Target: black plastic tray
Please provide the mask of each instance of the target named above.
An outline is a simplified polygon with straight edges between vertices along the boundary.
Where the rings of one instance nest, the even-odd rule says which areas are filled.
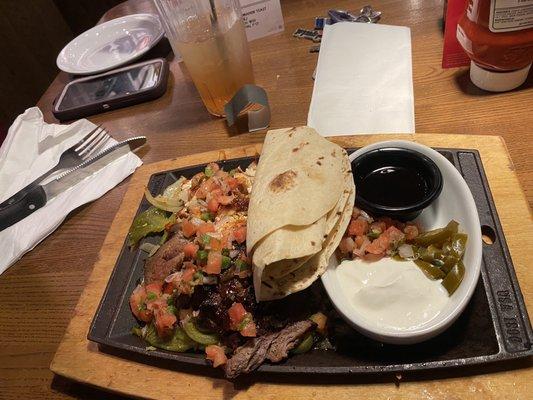
[[[465,311],[451,327],[439,336],[421,344],[401,346],[383,344],[364,337],[340,321],[340,328],[336,329],[337,350],[316,350],[290,358],[279,364],[263,364],[258,372],[283,373],[349,374],[418,370],[462,366],[528,357],[533,354],[532,343],[533,335],[531,325],[483,168],[477,150],[437,149],[461,172],[472,192],[477,206],[483,234],[492,240],[493,244],[484,243],[481,276],[473,296]],[[118,356],[164,367],[177,368],[200,367],[200,373],[216,374],[202,354],[174,353],[161,350],[147,351],[145,343],[130,332],[136,322],[130,310],[128,300],[131,293],[142,275],[145,253],[139,250],[130,251],[125,242],[91,326],[87,339],[101,344],[98,349]],[[189,177],[204,169],[205,164],[152,175],[148,185],[152,193],[158,193],[181,176]],[[238,166],[247,166],[253,159],[249,157],[221,162],[227,170]],[[144,198],[137,212],[141,212],[149,206]]]

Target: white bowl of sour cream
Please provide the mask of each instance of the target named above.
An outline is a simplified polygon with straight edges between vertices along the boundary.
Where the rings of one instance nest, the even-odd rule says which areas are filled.
[[[359,259],[340,262],[336,255],[331,257],[327,271],[322,275],[322,281],[335,308],[346,321],[361,333],[378,341],[395,344],[412,344],[427,340],[446,330],[458,317],[466,307],[475,289],[480,273],[482,250],[481,229],[476,206],[469,188],[457,169],[443,156],[429,147],[409,141],[387,141],[373,144],[356,151],[350,157],[350,161],[367,151],[383,147],[395,147],[415,150],[431,158],[440,169],[443,179],[443,188],[439,198],[423,211],[416,219],[426,231],[445,226],[453,219],[460,223],[459,230],[469,235],[463,260],[465,273],[462,283],[450,297],[439,281],[430,281],[412,261],[397,261],[387,258],[371,263],[365,262]]]

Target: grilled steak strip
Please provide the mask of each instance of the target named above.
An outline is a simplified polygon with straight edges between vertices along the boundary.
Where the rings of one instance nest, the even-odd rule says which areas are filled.
[[[304,320],[289,325],[280,331],[255,338],[249,341],[244,345],[236,349],[235,353],[227,362],[225,366],[225,373],[227,378],[234,378],[243,373],[247,373],[259,367],[267,358],[273,362],[278,362],[287,357],[289,351],[297,345],[302,337],[314,328],[316,324],[309,320]]]
[[[184,259],[183,247],[189,242],[178,234],[176,234],[161,246],[154,255],[147,260],[144,269],[145,284],[149,284],[155,282],[162,282],[166,277],[180,268]]]
[[[288,352],[297,346],[304,335],[313,329],[316,325],[315,323],[309,320],[304,320],[295,323],[280,331],[271,343],[266,356],[271,362],[278,362],[289,356]]]

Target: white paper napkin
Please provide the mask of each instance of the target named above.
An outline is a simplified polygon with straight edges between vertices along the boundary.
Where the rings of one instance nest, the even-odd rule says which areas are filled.
[[[308,124],[324,136],[364,133],[413,133],[415,128],[414,113],[410,29],[406,27],[344,22],[326,26],[320,49],[315,82],[308,117]]]
[[[114,187],[133,172],[143,162],[126,147],[122,152],[118,151],[109,164],[109,155],[86,168],[87,178],[47,202],[45,206],[14,225],[0,232],[0,274],[56,229],[70,212],[81,205],[97,199]],[[63,152],[81,139],[97,126],[87,120],[83,119],[67,125],[48,124],[44,122],[42,112],[34,106],[18,117],[10,128],[7,136],[0,150],[0,203],[55,166]],[[117,142],[111,138],[107,143],[106,148]]]

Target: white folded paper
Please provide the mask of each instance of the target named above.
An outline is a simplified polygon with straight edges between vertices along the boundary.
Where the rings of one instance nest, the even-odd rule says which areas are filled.
[[[308,117],[308,124],[324,136],[364,133],[413,133],[415,129],[412,72],[410,29],[406,27],[344,22],[326,26],[320,49],[315,81]]]
[[[67,125],[48,124],[44,122],[42,112],[35,107],[27,110],[14,121],[0,150],[0,202],[5,200],[52,168],[57,164],[62,153],[80,140],[96,126],[87,120],[83,119]],[[0,274],[56,229],[70,212],[81,205],[97,199],[114,187],[133,172],[143,162],[125,147],[122,152],[117,152],[109,164],[109,155],[86,168],[87,178],[47,202],[45,206],[14,225],[0,232]],[[117,141],[110,139],[105,147],[111,146]]]

